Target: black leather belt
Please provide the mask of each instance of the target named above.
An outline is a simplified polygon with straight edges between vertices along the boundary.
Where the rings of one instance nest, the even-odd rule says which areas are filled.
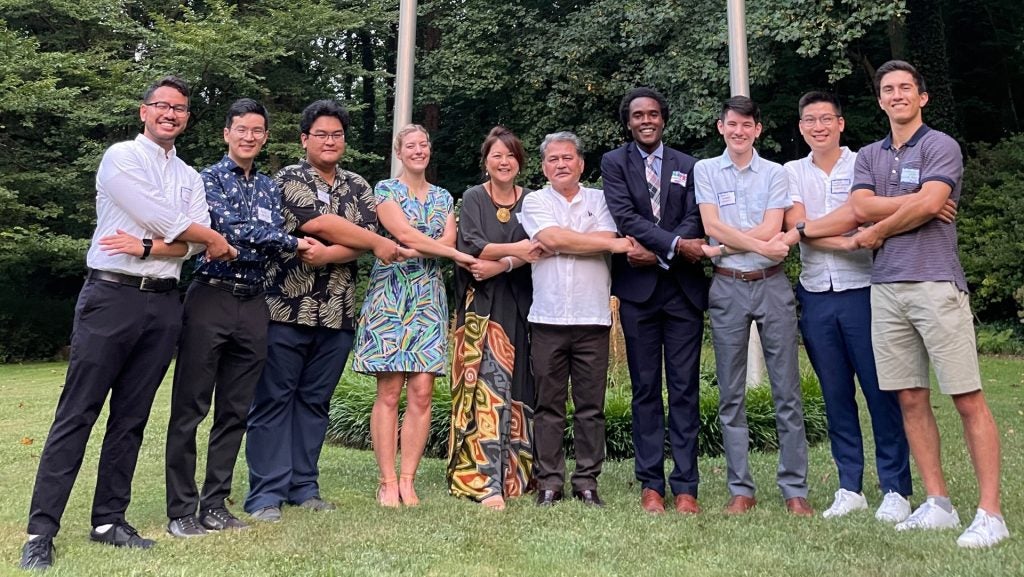
[[[141,291],[162,293],[171,291],[177,287],[178,280],[174,278],[163,278],[136,276],[101,270],[93,269],[88,272],[87,280],[110,282],[133,287]]]
[[[714,267],[715,274],[730,277],[741,281],[748,282],[762,280],[773,276],[782,270],[782,265],[775,265],[765,269],[760,269],[752,271],[741,271],[723,267]]]
[[[213,287],[230,292],[233,296],[246,297],[250,297],[257,296],[263,293],[263,287],[258,285],[251,285],[227,280],[204,277],[195,277],[195,282]]]

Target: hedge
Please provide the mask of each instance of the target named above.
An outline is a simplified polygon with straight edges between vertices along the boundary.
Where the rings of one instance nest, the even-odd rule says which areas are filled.
[[[375,379],[346,370],[331,402],[328,438],[331,442],[357,449],[371,449],[369,420],[376,392]],[[607,457],[611,459],[629,459],[633,457],[631,430],[631,393],[628,377],[624,379],[613,370],[610,374],[605,409]],[[779,449],[770,387],[765,385],[748,389],[746,404],[752,449],[771,452]],[[718,417],[718,391],[713,369],[704,366],[701,373],[699,451],[702,456],[720,456],[723,450],[721,427]],[[450,422],[451,400],[448,378],[437,379],[433,396],[430,433],[425,454],[441,458],[446,456]],[[823,400],[817,379],[810,370],[801,375],[805,422],[808,442],[814,444],[827,439],[827,426]],[[567,456],[572,457],[572,408],[570,403],[565,438]],[[405,409],[403,396],[400,412]]]

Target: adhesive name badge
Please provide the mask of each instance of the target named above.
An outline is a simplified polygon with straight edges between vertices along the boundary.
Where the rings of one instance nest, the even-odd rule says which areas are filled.
[[[831,181],[831,194],[850,194],[851,183],[851,179],[836,179]]]
[[[264,207],[257,207],[257,216],[259,220],[264,222],[271,223],[272,221],[271,213],[269,209]]]
[[[687,174],[679,171],[673,171],[671,177],[671,183],[680,185],[685,187],[687,183]]]
[[[180,189],[179,200],[184,206],[188,206],[192,194],[192,190],[190,187],[186,187],[182,186]]]
[[[901,183],[914,184],[914,185],[919,184],[919,169],[913,168],[903,168],[901,172],[900,181]]]
[[[523,218],[522,219],[522,214],[523,213],[519,212],[514,214],[516,218],[518,223],[522,224]]]
[[[717,194],[718,198],[718,204],[723,207],[733,205],[736,203],[736,195],[734,191],[729,191],[725,192],[721,192]]]
[[[330,204],[331,201],[329,193],[322,191],[318,191],[317,196],[319,201],[326,204]]]

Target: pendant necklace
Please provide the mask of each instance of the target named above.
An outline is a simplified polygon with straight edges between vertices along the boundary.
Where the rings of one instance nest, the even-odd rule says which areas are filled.
[[[496,210],[496,217],[499,222],[503,224],[508,223],[511,219],[511,209],[515,207],[519,199],[514,186],[513,191],[514,201],[508,205],[503,205],[495,201],[491,188],[487,185],[491,183],[486,183],[484,186],[486,191]]]

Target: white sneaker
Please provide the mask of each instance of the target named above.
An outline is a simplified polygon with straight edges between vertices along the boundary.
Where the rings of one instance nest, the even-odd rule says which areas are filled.
[[[957,540],[957,544],[961,547],[972,548],[983,548],[990,547],[1010,536],[1004,520],[988,513],[979,508],[973,521]]]
[[[935,503],[933,498],[929,498],[916,509],[906,520],[895,525],[895,530],[900,531],[924,529],[947,529],[959,527],[960,521],[955,509],[950,514]]]
[[[899,523],[905,520],[910,516],[911,508],[909,501],[897,492],[891,491],[885,495],[881,504],[874,515],[880,521],[891,523]]]
[[[831,518],[843,516],[856,510],[867,509],[867,502],[864,495],[841,488],[835,492],[835,497],[834,501],[830,507],[821,514],[825,518]]]

